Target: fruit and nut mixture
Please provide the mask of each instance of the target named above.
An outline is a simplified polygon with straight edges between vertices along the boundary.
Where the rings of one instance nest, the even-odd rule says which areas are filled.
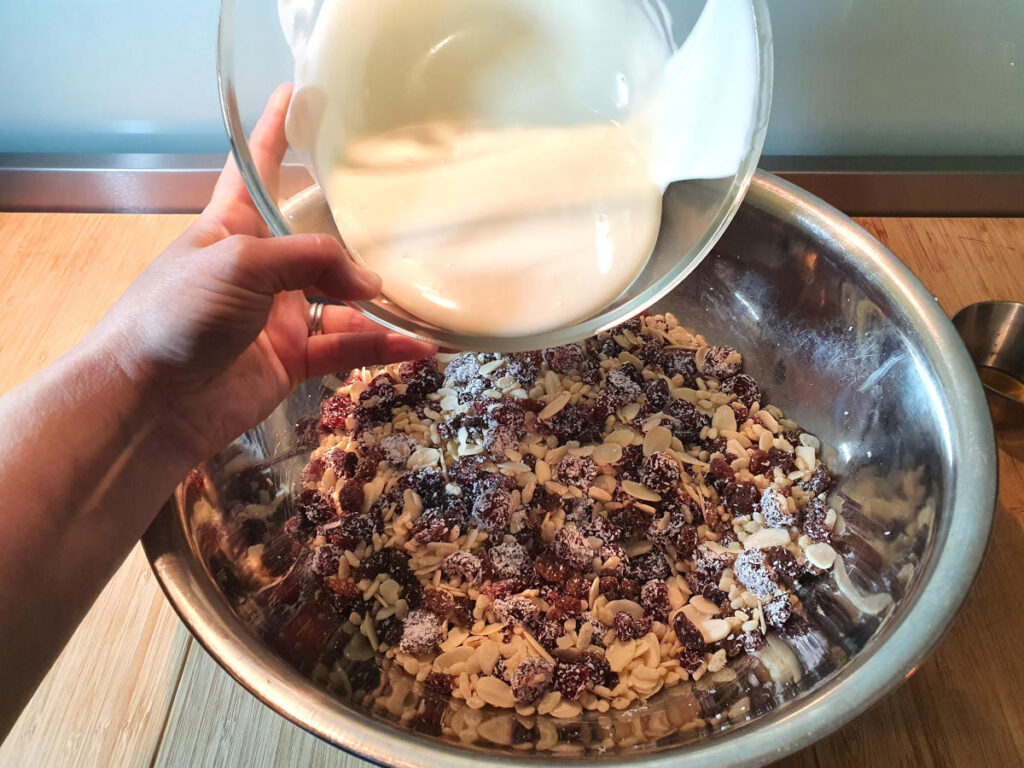
[[[760,651],[769,635],[799,636],[807,625],[793,587],[830,570],[844,521],[825,503],[834,479],[818,456],[819,442],[770,405],[735,348],[711,345],[667,315],[639,317],[585,342],[517,355],[462,354],[355,373],[321,408],[317,445],[293,497],[286,527],[307,576],[302,585],[274,599],[308,600],[311,614],[284,626],[278,643],[292,659],[311,663],[329,631],[343,647],[336,663],[318,671],[329,683],[350,692],[377,685],[380,675],[351,672],[391,660],[435,694],[465,700],[469,707],[493,706],[562,717],[626,707],[672,685],[719,671],[740,654]],[[252,551],[266,562],[277,555],[259,546]]]

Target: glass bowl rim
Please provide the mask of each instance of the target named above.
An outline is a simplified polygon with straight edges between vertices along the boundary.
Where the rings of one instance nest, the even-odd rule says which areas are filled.
[[[758,52],[759,85],[751,143],[729,190],[719,204],[710,226],[691,250],[692,258],[684,265],[671,269],[629,301],[614,309],[606,309],[588,319],[544,333],[503,337],[480,336],[459,333],[400,317],[371,302],[346,302],[379,325],[407,336],[448,349],[510,353],[546,348],[577,341],[617,325],[651,306],[674,288],[696,268],[713,248],[742,204],[763,150],[772,101],[774,64],[770,18],[766,0],[748,0],[752,11]],[[221,110],[233,157],[253,201],[273,236],[285,236],[292,233],[285,216],[264,185],[253,161],[242,119],[238,108],[233,59],[236,0],[221,0],[217,50],[217,79]]]

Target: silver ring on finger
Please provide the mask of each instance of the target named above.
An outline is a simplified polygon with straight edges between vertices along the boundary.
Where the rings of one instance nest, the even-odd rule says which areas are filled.
[[[323,327],[322,323],[325,304],[321,302],[314,301],[310,302],[307,314],[307,324],[309,338],[323,334]]]

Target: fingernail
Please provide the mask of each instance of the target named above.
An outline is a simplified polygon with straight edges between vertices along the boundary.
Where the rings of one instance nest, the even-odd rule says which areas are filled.
[[[382,278],[377,274],[369,270],[364,269],[359,271],[357,279],[367,292],[375,296],[381,292],[382,286]]]

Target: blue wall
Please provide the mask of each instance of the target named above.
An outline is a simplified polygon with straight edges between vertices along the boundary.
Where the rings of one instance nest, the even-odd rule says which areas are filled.
[[[776,100],[766,152],[773,154],[1024,154],[1024,1],[1014,0],[777,0],[771,2],[776,44]],[[217,0],[1,0],[0,5],[0,152],[220,152],[226,149],[214,81]],[[238,5],[274,8],[267,0],[242,0]]]

